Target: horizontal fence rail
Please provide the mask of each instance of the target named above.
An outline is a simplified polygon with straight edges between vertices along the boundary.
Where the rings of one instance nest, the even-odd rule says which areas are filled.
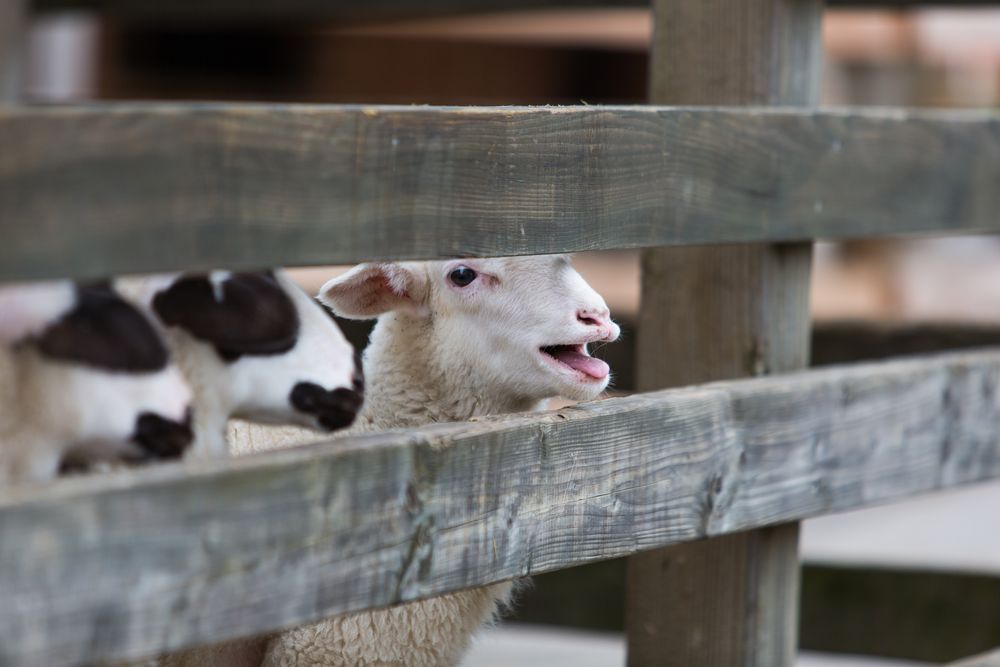
[[[336,441],[243,459],[172,465],[102,477],[73,479],[0,497],[0,665],[60,665],[119,659],[283,627],[334,613],[388,604],[671,544],[849,509],[1000,476],[1000,351],[983,351],[829,369],[611,399],[537,415],[509,416]]]
[[[164,104],[0,109],[0,280],[95,276],[149,271],[343,263],[382,258],[404,259],[523,254],[662,245],[780,241],[906,234],[1000,231],[1000,116],[988,113],[627,107],[400,107]]]

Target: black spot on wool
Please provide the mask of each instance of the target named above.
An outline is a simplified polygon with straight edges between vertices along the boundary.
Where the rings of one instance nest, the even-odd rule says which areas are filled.
[[[218,286],[219,295],[207,276],[185,276],[154,297],[153,308],[162,321],[167,325],[180,327],[197,339],[212,344],[223,359],[232,362],[244,355],[272,355],[284,353],[295,346],[299,329],[299,318],[293,302],[271,272],[234,273]]]
[[[289,399],[294,408],[304,413],[314,415],[321,426],[328,430],[335,430],[349,426],[354,420],[363,402],[362,394],[358,391],[346,388],[337,388],[333,390],[327,390],[320,386],[309,382],[301,382],[296,384],[290,394]]]
[[[190,413],[183,422],[176,422],[148,412],[142,414],[137,418],[135,430],[132,439],[143,451],[147,457],[155,459],[176,459],[180,457],[193,441],[193,435]]]
[[[168,351],[152,324],[138,310],[115,293],[107,282],[88,285],[77,286],[75,306],[61,318],[44,330],[34,341],[41,353],[52,359],[76,363],[110,371],[141,372],[155,372],[165,368],[169,359]]]

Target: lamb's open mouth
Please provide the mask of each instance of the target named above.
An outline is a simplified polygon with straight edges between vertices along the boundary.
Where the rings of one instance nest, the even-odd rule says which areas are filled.
[[[544,346],[539,349],[543,357],[553,363],[557,364],[589,379],[602,380],[608,376],[610,370],[608,364],[601,360],[590,356],[587,352],[586,344],[567,344],[563,345]]]

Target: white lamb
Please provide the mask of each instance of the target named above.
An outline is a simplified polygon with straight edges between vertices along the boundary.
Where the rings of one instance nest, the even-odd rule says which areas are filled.
[[[129,293],[150,309],[165,329],[166,338],[194,393],[194,457],[220,457],[229,453],[225,437],[227,420],[237,417],[259,423],[294,424],[328,432],[352,424],[362,403],[363,380],[354,350],[330,316],[279,270],[237,273],[218,271],[207,274],[149,278],[128,284]]]
[[[177,367],[170,362],[168,351],[150,321],[105,284],[78,286],[69,281],[0,286],[0,484],[46,480],[54,477],[67,456],[81,461],[162,458],[178,458],[191,442],[189,415],[191,393]]]
[[[609,383],[608,364],[588,355],[588,344],[613,341],[620,335],[604,301],[571,266],[567,256],[538,256],[521,258],[477,259],[437,262],[364,264],[325,284],[319,298],[341,316],[360,319],[379,318],[363,360],[368,383],[366,403],[352,432],[416,426],[430,422],[466,420],[476,416],[540,409],[547,398],[562,396],[579,401],[596,398]],[[263,664],[269,667],[339,666],[366,667],[376,666],[439,667],[457,664],[475,630],[492,617],[498,605],[510,595],[511,583],[501,583],[383,609],[345,615],[282,633],[270,641]]]

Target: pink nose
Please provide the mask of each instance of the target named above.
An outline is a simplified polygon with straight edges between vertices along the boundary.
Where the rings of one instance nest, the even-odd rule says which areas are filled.
[[[602,334],[602,340],[612,341],[618,338],[619,326],[613,322],[610,317],[610,312],[607,308],[600,310],[590,310],[582,309],[577,311],[577,317],[578,321],[587,326],[592,326],[597,328]]]

